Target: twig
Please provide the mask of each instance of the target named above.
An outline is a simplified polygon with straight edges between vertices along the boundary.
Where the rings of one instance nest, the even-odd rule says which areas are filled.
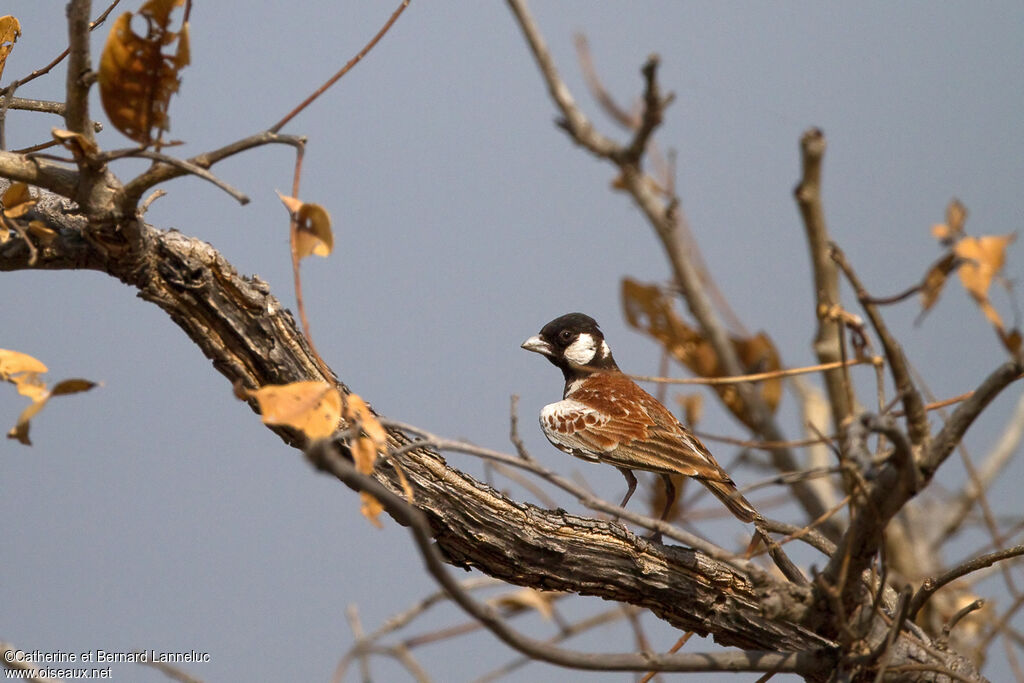
[[[628,112],[618,105],[603,85],[597,74],[586,37],[578,32],[573,38],[584,79],[594,98],[610,118],[628,130],[636,130],[640,124],[640,119],[637,115]]]
[[[936,538],[945,539],[957,531],[974,505],[1013,457],[1024,433],[1024,393],[1018,401],[1012,414],[1007,420],[999,440],[978,471],[977,476],[967,483],[961,493],[954,498],[953,508],[948,514],[942,529]]]
[[[305,137],[285,135],[264,131],[239,140],[212,151],[189,158],[185,162],[197,168],[207,169],[216,163],[239,153],[261,146],[271,144],[285,144],[300,149],[305,145]],[[124,190],[124,202],[121,208],[126,211],[133,209],[148,190],[158,184],[191,173],[189,169],[180,165],[158,162],[126,184]]]
[[[218,178],[203,167],[187,160],[178,159],[169,155],[151,150],[134,148],[129,150],[119,150],[99,155],[98,160],[105,162],[123,158],[136,157],[149,159],[178,168],[188,174],[196,176],[211,183],[228,194],[242,205],[248,204],[250,200],[248,196]]]
[[[633,380],[663,384],[698,385],[713,386],[762,381],[799,375],[833,370],[839,368],[865,364],[877,365],[882,363],[883,359],[879,357],[857,358],[797,368],[791,368],[758,373],[719,377],[673,378],[657,376],[629,375]]]
[[[821,652],[780,653],[772,652],[736,651],[675,655],[621,653],[617,654],[575,652],[554,646],[529,637],[509,627],[494,608],[476,601],[449,575],[433,539],[429,523],[424,514],[372,478],[357,471],[353,465],[324,441],[312,445],[307,454],[314,466],[337,477],[350,487],[373,495],[394,518],[409,529],[428,571],[435,579],[470,616],[484,624],[494,635],[513,648],[535,659],[575,669],[614,671],[709,671],[727,669],[733,671],[764,671],[775,670],[806,674],[819,674],[831,666],[831,657]]]
[[[4,88],[0,88],[0,97],[31,81],[48,73],[68,56],[71,48],[67,48],[49,63],[43,67],[32,72],[26,77],[14,81]],[[94,20],[89,25],[89,32],[93,31],[102,24],[113,9],[119,4],[120,0],[115,0]]]
[[[972,559],[944,573],[938,577],[925,580],[911,602],[909,610],[909,619],[914,620],[922,607],[936,592],[949,583],[961,577],[980,569],[988,567],[1000,561],[1024,555],[1024,545],[1018,545],[1010,548],[990,553]]]
[[[348,72],[367,54],[388,31],[409,4],[410,0],[402,0],[401,3],[374,37],[340,70],[277,123],[268,130],[273,133],[277,133],[293,118],[308,106]]]
[[[972,395],[960,404],[933,439],[931,444],[921,461],[921,471],[928,480],[950,454],[976,418],[995,397],[1010,384],[1020,378],[1024,369],[1024,364],[1019,360],[1005,363],[990,374],[975,391]]]
[[[870,303],[868,294],[839,247],[833,244],[831,248],[831,257],[842,271],[853,287],[860,302],[882,344],[896,388],[901,397],[907,420],[907,430],[911,443],[916,446],[922,445],[927,439],[929,435],[928,421],[921,395],[912,380],[902,348],[891,334],[876,306]]]

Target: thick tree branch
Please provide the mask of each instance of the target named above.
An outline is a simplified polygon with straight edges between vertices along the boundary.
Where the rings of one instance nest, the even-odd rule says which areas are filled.
[[[373,478],[359,473],[351,462],[322,441],[309,449],[310,460],[319,468],[336,476],[350,487],[373,495],[399,523],[409,528],[428,571],[460,607],[485,626],[502,641],[531,658],[574,669],[608,671],[669,671],[688,672],[727,671],[793,672],[815,679],[832,668],[832,656],[825,650],[819,652],[787,653],[757,651],[661,655],[649,652],[612,654],[575,652],[531,638],[511,628],[491,606],[476,601],[450,576],[433,541],[431,529],[426,516]]]

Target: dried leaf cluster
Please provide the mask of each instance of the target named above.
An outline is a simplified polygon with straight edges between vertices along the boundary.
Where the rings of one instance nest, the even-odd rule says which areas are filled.
[[[30,399],[31,403],[20,415],[15,426],[7,433],[7,437],[26,445],[32,445],[29,436],[30,420],[41,411],[51,397],[71,394],[91,390],[97,383],[83,379],[68,379],[58,382],[52,389],[48,389],[46,383],[40,376],[48,372],[47,366],[32,356],[16,351],[0,349],[0,380],[12,383],[16,386],[18,393]]]
[[[1016,328],[1007,330],[1001,316],[991,302],[989,292],[992,282],[998,278],[1005,263],[1006,248],[1015,240],[1016,234],[971,236],[966,234],[964,228],[968,210],[956,199],[952,199],[946,210],[946,223],[932,225],[931,234],[948,250],[927,272],[920,287],[922,314],[926,312],[935,304],[950,273],[956,269],[962,286],[974,300],[992,325],[1006,348],[1015,355],[1021,351],[1021,332]]]
[[[674,358],[700,377],[710,378],[721,377],[724,373],[712,344],[701,332],[688,324],[676,313],[672,299],[658,285],[641,283],[624,277],[621,288],[622,304],[627,323],[652,337]],[[775,371],[781,368],[778,352],[769,337],[762,332],[752,337],[743,338],[733,337],[731,341],[747,373]],[[737,418],[745,420],[749,414],[734,387],[729,385],[714,386],[726,405]],[[760,383],[759,391],[766,405],[774,412],[781,398],[782,379],[771,379]]]

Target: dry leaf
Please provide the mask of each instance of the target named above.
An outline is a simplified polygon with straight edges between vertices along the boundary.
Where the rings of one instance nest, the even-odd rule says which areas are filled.
[[[46,404],[51,397],[86,391],[97,385],[93,382],[82,379],[70,379],[59,382],[53,389],[48,391],[45,383],[40,376],[48,370],[45,364],[31,356],[20,352],[0,349],[0,380],[12,382],[16,385],[18,393],[31,399],[32,403],[21,413],[15,426],[7,434],[8,438],[15,439],[26,445],[32,445],[29,437],[30,421]]]
[[[938,299],[942,289],[950,272],[954,269],[958,262],[955,253],[949,252],[930,267],[921,284],[921,298],[922,314],[930,309]]]
[[[955,198],[950,201],[946,211],[946,223],[942,224],[934,224],[931,229],[933,237],[942,242],[948,246],[962,237],[964,233],[964,225],[966,220],[967,212],[966,207]]]
[[[21,34],[21,29],[19,21],[14,16],[9,15],[0,17],[0,78],[2,76],[6,60],[13,48],[13,45]]]
[[[4,216],[8,218],[18,218],[27,213],[37,201],[31,196],[28,185],[22,182],[12,182],[0,198],[0,204],[2,204]]]
[[[381,424],[370,408],[361,397],[356,394],[348,394],[345,398],[343,415],[348,422],[352,423],[359,422],[362,429],[374,442],[382,450],[386,448],[388,435],[386,430]]]
[[[326,382],[307,381],[281,385],[267,385],[248,394],[258,401],[263,423],[270,425],[284,425],[300,430],[311,439],[320,439],[328,437],[336,431],[341,413],[341,398],[337,389]]]
[[[180,70],[189,63],[188,27],[184,25],[178,33],[169,30],[170,12],[183,4],[183,0],[150,0],[143,5],[138,14],[147,24],[147,36],[138,36],[132,29],[132,12],[125,12],[114,21],[101,57],[98,78],[102,105],[113,125],[129,138],[144,145],[159,141],[163,132],[169,130],[169,99],[180,87]],[[176,41],[177,45],[173,53],[163,51]]]
[[[365,492],[360,492],[361,504],[361,512],[372,524],[378,528],[382,528],[382,524],[379,520],[379,514],[383,511],[383,507],[376,498]]]
[[[328,256],[333,248],[333,237],[329,214],[323,207],[317,204],[304,202],[294,197],[277,194],[291,215],[296,231],[294,240],[297,258],[301,259],[313,254],[324,257]]]
[[[75,378],[59,381],[50,392],[51,396],[68,395],[82,392],[90,390],[96,386],[96,383],[88,380]]]
[[[1015,238],[1014,234],[1000,236],[964,237],[954,247],[954,252],[965,261],[959,269],[960,279],[966,290],[979,301],[988,299],[988,289],[994,276],[1001,270],[1005,260],[1005,249]]]
[[[696,330],[685,323],[676,313],[672,302],[657,285],[642,284],[625,277],[622,282],[622,295],[624,314],[629,325],[646,333],[659,342],[670,354],[700,377],[720,377],[723,373],[716,354],[709,341]],[[781,365],[777,351],[767,334],[760,333],[752,338],[732,338],[731,340],[746,373],[754,373],[778,370]],[[741,420],[745,419],[746,411],[734,385],[720,385],[714,387],[728,408]],[[758,384],[763,400],[773,412],[781,399],[782,379],[771,379]]]
[[[0,379],[5,379],[17,373],[44,373],[48,371],[47,366],[37,359],[33,357],[23,353],[15,351],[0,349]]]
[[[502,607],[514,610],[529,609],[534,609],[546,620],[551,620],[554,614],[552,604],[553,599],[560,594],[553,592],[543,592],[533,589],[526,588],[494,597],[487,600],[487,604],[493,607]]]
[[[52,137],[60,144],[73,153],[76,158],[83,157],[90,157],[96,155],[99,151],[96,144],[81,134],[63,129],[53,128],[51,132]]]

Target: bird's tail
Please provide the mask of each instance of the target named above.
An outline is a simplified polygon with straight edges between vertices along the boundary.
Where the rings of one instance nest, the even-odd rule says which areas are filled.
[[[744,522],[750,523],[761,516],[753,507],[739,492],[734,482],[722,472],[721,478],[699,478],[700,482],[712,492],[717,498],[723,502],[733,515]]]

